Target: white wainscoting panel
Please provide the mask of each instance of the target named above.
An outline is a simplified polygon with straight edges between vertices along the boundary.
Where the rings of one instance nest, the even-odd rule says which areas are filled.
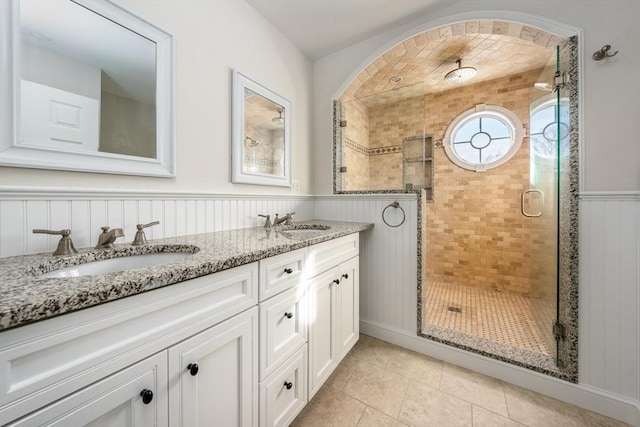
[[[91,247],[95,245],[102,226],[124,229],[125,236],[117,242],[133,241],[136,230],[136,224],[160,221],[159,225],[146,229],[147,238],[151,239],[259,226],[265,221],[258,217],[259,213],[270,214],[273,220],[276,213],[296,212],[295,219],[299,221],[313,219],[314,197],[294,196],[260,196],[222,195],[128,194],[124,197],[115,194],[85,193],[45,194],[26,190],[22,193],[18,191],[0,192],[0,257],[28,254],[55,250],[59,237],[32,233],[33,228],[57,230],[68,228],[72,230],[71,238],[77,248]]]
[[[580,255],[579,322],[579,364],[580,382],[640,401],[640,197],[608,196],[584,196],[580,203]]]
[[[374,228],[361,234],[360,258],[361,262],[360,283],[360,315],[361,319],[384,324],[416,334],[417,328],[417,196],[412,194],[375,194],[371,195],[351,195],[317,196],[314,217],[322,219],[367,222],[375,223]],[[384,208],[394,201],[398,201],[406,214],[406,220],[402,226],[394,228],[385,225],[381,215]],[[396,224],[402,219],[399,209],[389,208],[385,217],[392,224]]]

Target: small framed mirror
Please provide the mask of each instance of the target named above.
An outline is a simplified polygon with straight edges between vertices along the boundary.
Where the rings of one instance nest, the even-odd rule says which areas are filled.
[[[0,165],[20,167],[163,177],[175,177],[174,142],[173,39],[171,35],[113,3],[105,0],[1,0],[0,5],[0,56],[9,60],[0,62],[0,157]]]
[[[291,102],[233,69],[232,98],[232,182],[250,184],[291,187]]]

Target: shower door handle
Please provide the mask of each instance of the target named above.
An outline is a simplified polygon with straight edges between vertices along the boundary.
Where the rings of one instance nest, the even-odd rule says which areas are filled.
[[[539,217],[543,215],[544,199],[544,194],[541,190],[537,189],[527,189],[521,193],[521,211],[524,216],[529,217]],[[535,193],[539,194],[539,213],[528,213],[525,208],[525,201],[527,193]]]

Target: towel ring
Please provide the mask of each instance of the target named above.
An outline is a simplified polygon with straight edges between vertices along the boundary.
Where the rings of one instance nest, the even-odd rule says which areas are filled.
[[[390,227],[395,228],[399,227],[400,226],[405,222],[406,216],[404,209],[403,209],[397,201],[395,201],[384,208],[382,212],[382,219],[385,224]],[[395,225],[392,225],[387,222],[384,215],[385,215],[386,210],[391,207],[395,208],[399,208],[401,210],[403,217],[400,223]]]

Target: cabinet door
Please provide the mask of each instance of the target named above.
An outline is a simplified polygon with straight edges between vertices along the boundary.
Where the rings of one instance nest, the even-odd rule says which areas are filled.
[[[359,257],[356,257],[342,264],[338,268],[338,276],[339,284],[336,286],[338,314],[337,327],[337,346],[339,361],[342,360],[359,339]]]
[[[224,426],[240,426],[244,427],[257,426],[258,392],[258,347],[258,309],[256,307],[204,331],[174,346],[169,349],[169,414],[171,426],[195,427]]]
[[[337,365],[336,330],[337,313],[336,308],[337,299],[336,290],[336,270],[333,269],[318,276],[310,281],[309,294],[309,399],[312,398]]]
[[[9,425],[13,427],[42,426],[60,427],[75,426],[106,427],[151,427],[168,427],[167,380],[167,353],[163,351],[60,400],[36,412],[26,416]]]

